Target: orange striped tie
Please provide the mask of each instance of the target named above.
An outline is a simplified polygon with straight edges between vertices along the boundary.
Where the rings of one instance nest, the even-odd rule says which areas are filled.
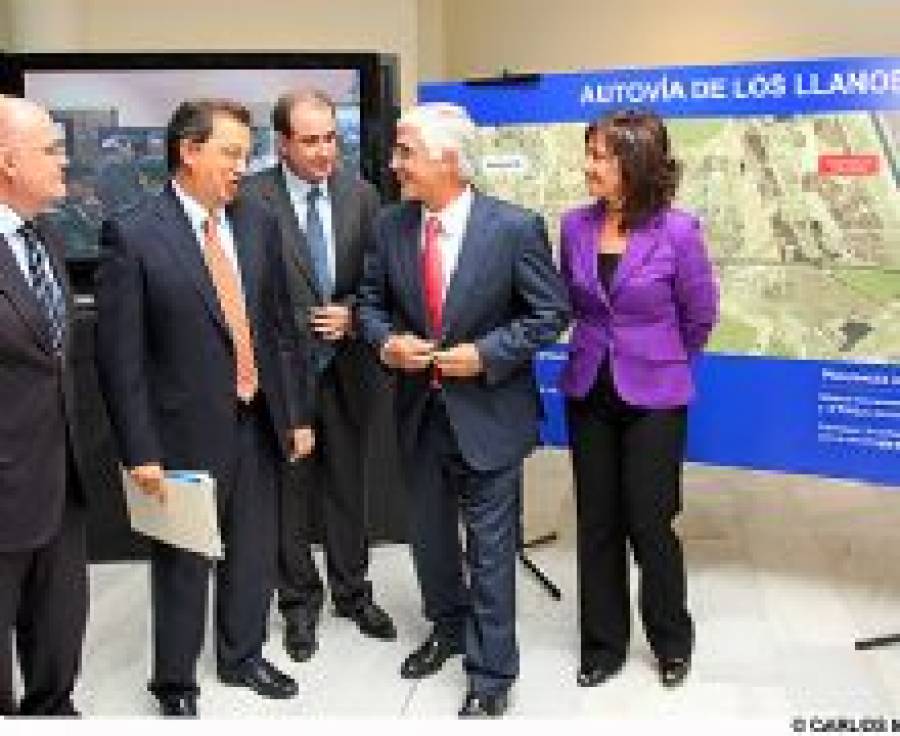
[[[203,254],[218,297],[219,303],[232,336],[235,356],[237,381],[236,386],[238,397],[245,402],[252,400],[258,388],[258,376],[252,341],[250,324],[247,317],[245,303],[234,266],[229,262],[221,243],[215,218],[211,216],[207,218],[204,224]]]

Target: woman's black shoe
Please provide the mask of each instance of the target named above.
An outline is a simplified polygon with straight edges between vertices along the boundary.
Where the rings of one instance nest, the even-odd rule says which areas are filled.
[[[668,658],[659,660],[659,672],[661,681],[663,686],[669,688],[674,688],[679,686],[683,683],[687,676],[690,668],[690,661],[682,658]]]
[[[580,669],[577,676],[577,684],[582,687],[593,687],[599,685],[620,672],[624,663],[619,663],[615,665],[600,664],[585,668]]]

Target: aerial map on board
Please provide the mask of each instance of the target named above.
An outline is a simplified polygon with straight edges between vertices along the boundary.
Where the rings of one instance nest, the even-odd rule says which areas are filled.
[[[717,352],[795,358],[838,359],[894,363],[900,360],[900,112],[669,120],[675,153],[685,166],[678,204],[700,216],[721,285],[721,320],[708,348]],[[583,175],[583,124],[565,124],[482,127],[479,185],[486,191],[533,208],[545,214],[553,242],[558,240],[560,213],[586,199]]]

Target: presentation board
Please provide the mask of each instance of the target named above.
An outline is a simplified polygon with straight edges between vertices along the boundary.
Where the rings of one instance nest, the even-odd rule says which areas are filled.
[[[701,218],[721,288],[721,320],[697,366],[698,398],[691,411],[688,458],[713,464],[852,478],[900,486],[900,57],[831,59],[734,65],[613,70],[532,76],[492,82],[425,84],[420,89],[420,101],[449,101],[463,105],[480,126],[478,187],[543,213],[556,248],[561,212],[587,200],[583,172],[585,123],[618,108],[652,109],[666,118],[676,156],[684,163],[684,178],[676,204]],[[552,445],[566,442],[561,399],[552,382],[566,356],[562,349],[543,352],[538,366],[547,412],[545,440]]]

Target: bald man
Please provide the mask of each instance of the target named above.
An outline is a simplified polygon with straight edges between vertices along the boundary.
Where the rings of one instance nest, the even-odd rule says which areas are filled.
[[[67,162],[53,122],[45,110],[29,101],[0,96],[0,657],[0,715],[78,715],[71,698],[79,666],[87,614],[86,550],[83,497],[78,483],[74,399],[70,345],[72,309],[61,248],[32,224],[33,217],[65,195],[63,168]],[[24,688],[23,696],[17,707],[13,690],[12,636],[14,632]]]

